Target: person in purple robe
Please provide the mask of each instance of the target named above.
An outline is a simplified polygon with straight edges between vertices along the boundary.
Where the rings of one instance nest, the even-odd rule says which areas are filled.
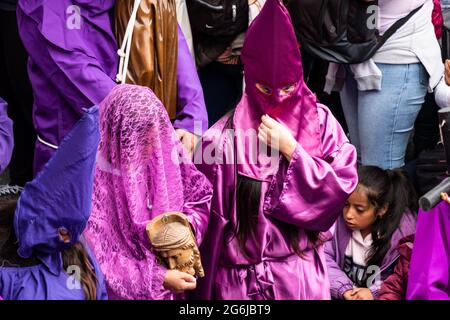
[[[56,1],[34,0],[19,0],[17,11],[20,36],[29,54],[29,75],[34,93],[33,120],[37,133],[34,166],[34,174],[38,173],[54,152],[63,138],[82,115],[82,109],[99,104],[116,85],[115,81],[118,68],[117,44],[113,32],[111,11],[114,7],[115,0],[94,1],[80,0],[60,0]],[[193,133],[195,128],[195,121],[201,122],[203,128],[207,129],[207,116],[200,84],[192,58],[182,36],[180,38],[179,66],[177,70],[179,79],[178,112],[174,124],[177,129],[184,129],[180,133],[180,138],[184,140],[186,132]]]
[[[416,233],[409,270],[407,291],[406,296],[406,300],[450,300],[450,203],[448,196],[444,196],[445,201],[442,201],[434,208],[427,212],[419,210]]]
[[[107,295],[103,276],[97,263],[81,236],[91,212],[93,180],[96,154],[99,140],[98,117],[98,106],[86,110],[85,114],[61,142],[60,147],[34,180],[26,184],[24,188],[9,186],[0,187],[0,296],[7,300],[87,300],[106,299]]]
[[[198,244],[202,243],[204,233],[208,225],[212,187],[206,177],[197,170],[177,136],[166,111],[161,102],[149,88],[124,84],[116,87],[101,104],[100,127],[101,136],[95,172],[92,213],[84,234],[94,253],[105,276],[109,299],[133,300],[176,299],[176,293],[194,289],[196,285],[195,278],[188,274],[174,270],[169,270],[158,262],[152,251],[149,239],[146,233],[146,227],[153,218],[165,212],[181,212],[187,216],[192,226]]]
[[[355,148],[349,143],[343,131],[327,107],[320,104],[304,82],[301,56],[289,14],[280,0],[269,0],[248,30],[242,53],[245,77],[245,94],[234,112],[227,114],[207,131],[194,155],[194,162],[213,184],[214,189],[209,227],[200,249],[202,255],[206,278],[198,280],[197,290],[193,291],[192,298],[229,300],[288,299],[330,299],[330,290],[323,246],[329,230],[339,215],[347,198],[356,186],[357,181]]]
[[[11,158],[14,144],[13,131],[13,127],[12,120],[8,117],[7,112],[7,103],[0,97],[0,174],[2,174],[9,162]]]

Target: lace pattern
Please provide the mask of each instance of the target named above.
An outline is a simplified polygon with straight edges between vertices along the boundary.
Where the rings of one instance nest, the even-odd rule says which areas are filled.
[[[96,167],[93,200],[93,210],[85,234],[98,260],[106,279],[109,297],[113,299],[174,299],[173,295],[162,287],[166,269],[157,262],[156,258],[149,249],[150,245],[145,230],[147,223],[154,217],[166,211],[183,211],[185,202],[200,199],[210,192],[210,185],[204,176],[196,170],[178,139],[162,104],[149,88],[130,85],[118,85],[101,104],[100,124],[101,138],[97,158],[101,160]],[[182,163],[177,165],[176,157],[180,158]]]

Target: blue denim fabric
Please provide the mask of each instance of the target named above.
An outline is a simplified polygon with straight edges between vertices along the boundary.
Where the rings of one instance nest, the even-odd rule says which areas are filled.
[[[424,101],[427,90],[429,76],[422,64],[377,64],[382,73],[382,90],[358,91],[356,82],[348,68],[346,83],[341,93],[341,97],[344,114],[349,128],[350,139],[357,149],[358,153],[358,162],[363,165],[374,165],[386,169],[402,167],[405,163],[405,155],[407,144],[414,127],[414,123]]]

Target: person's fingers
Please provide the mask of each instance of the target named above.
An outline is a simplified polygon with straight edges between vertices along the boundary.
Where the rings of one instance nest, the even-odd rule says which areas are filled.
[[[264,124],[268,127],[272,129],[273,128],[278,125],[278,122],[269,116],[267,115],[263,115],[261,119],[263,123]]]
[[[262,122],[261,123],[259,127],[259,129],[267,132],[271,130],[270,129],[267,125]]]
[[[182,140],[183,137],[186,132],[187,131],[185,131],[182,129],[176,129],[175,131],[179,139]]]
[[[189,274],[184,272],[180,272],[180,278],[185,281],[188,282],[193,283],[191,282],[196,282],[196,278],[193,276]]]
[[[270,145],[270,142],[268,136],[265,132],[262,131],[258,133],[258,139],[267,145]]]

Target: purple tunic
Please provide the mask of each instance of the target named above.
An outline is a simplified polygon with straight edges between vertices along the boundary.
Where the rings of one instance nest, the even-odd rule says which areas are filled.
[[[190,52],[186,41],[180,27],[178,27],[178,52],[177,75],[177,108],[178,110],[175,122],[173,124],[176,129],[180,128],[196,134],[201,135],[208,129],[208,117],[202,87],[198,75],[194,60]]]
[[[198,149],[194,161],[198,163],[198,167],[213,183],[214,193],[212,201],[210,224],[201,248],[203,262],[205,267],[206,278],[198,282],[198,289],[194,294],[197,299],[330,299],[330,290],[323,246],[312,247],[307,238],[305,229],[321,232],[328,231],[342,211],[345,200],[354,189],[357,182],[356,169],[356,153],[354,148],[348,141],[340,126],[325,106],[318,105],[323,158],[311,156],[298,143],[290,164],[281,157],[280,168],[271,181],[262,183],[262,195],[256,228],[256,239],[247,241],[246,250],[249,257],[244,257],[238,247],[237,241],[232,235],[236,225],[236,167],[230,163],[233,156],[233,143],[224,131],[230,125],[229,114],[215,124],[203,137],[202,149]],[[286,224],[298,227],[300,247],[304,252],[304,256],[300,257],[294,253],[287,236]],[[208,164],[208,150],[215,150],[216,156],[223,156],[223,164]],[[203,153],[200,160],[199,152]]]
[[[7,116],[7,105],[5,101],[0,98],[0,175],[5,169],[10,161],[14,145],[12,120]]]
[[[71,130],[73,126],[82,116],[82,109],[100,103],[116,84],[113,80],[117,71],[117,44],[112,32],[110,13],[116,0],[94,1],[80,0],[76,1],[66,0],[51,1],[35,0],[19,0],[17,11],[20,36],[29,54],[29,75],[34,94],[33,120],[39,138],[53,145],[58,146],[65,135]],[[52,148],[37,141],[36,146],[34,169],[35,174],[39,172],[54,152]],[[78,6],[81,15],[80,24],[76,26],[76,13],[68,11],[74,5]]]
[[[409,273],[408,285],[406,297],[409,300],[450,300],[450,204],[443,201],[429,212],[419,211],[416,234],[411,259]]]

